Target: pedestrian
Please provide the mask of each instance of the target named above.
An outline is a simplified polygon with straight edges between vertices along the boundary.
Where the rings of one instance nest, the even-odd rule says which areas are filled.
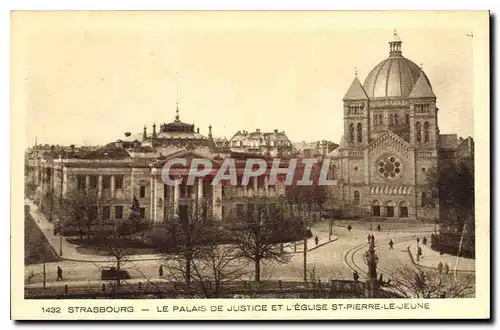
[[[359,275],[357,271],[354,271],[353,274],[353,278],[356,283],[359,279]]]
[[[377,231],[381,232],[379,231],[381,231],[381,227],[379,223],[377,226]]]
[[[319,241],[319,240],[318,236],[315,236],[315,244],[318,245]]]
[[[420,257],[422,257],[422,248],[420,246],[417,248],[417,252]]]
[[[380,280],[378,280],[380,285],[383,285],[383,274],[380,274],[379,279]]]
[[[427,239],[425,236],[422,241],[423,244],[426,245],[427,245]]]
[[[371,240],[374,245],[375,242],[375,238],[373,234],[371,236]]]
[[[352,226],[349,224],[347,228],[348,232],[350,233],[352,229]]]
[[[372,224],[369,225],[369,230],[372,231]]]
[[[372,242],[371,241],[371,235],[369,234],[368,233],[367,238],[368,243]]]
[[[389,241],[389,249],[393,249],[393,247],[394,243],[392,239]]]
[[[57,280],[56,278],[57,282],[59,280],[63,280],[63,271],[61,267],[59,266],[57,266]]]
[[[449,266],[448,263],[445,263],[444,266],[443,270],[444,270],[445,275],[448,275],[450,268],[449,270]]]
[[[439,274],[442,274],[443,268],[443,263],[440,261],[438,264],[437,269]]]
[[[417,247],[420,241],[420,238],[418,237],[417,237],[416,241],[417,243]]]
[[[161,264],[159,267],[159,277],[162,277],[163,275],[163,269]]]

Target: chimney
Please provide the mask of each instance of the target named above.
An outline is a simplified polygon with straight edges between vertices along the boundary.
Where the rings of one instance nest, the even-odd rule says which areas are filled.
[[[257,133],[260,133],[260,129],[258,127],[256,130]]]
[[[143,131],[143,140],[146,140],[147,138],[147,128],[145,124]]]
[[[153,127],[152,137],[155,138],[156,138],[156,125],[154,122]]]
[[[197,129],[197,133],[201,132],[200,131],[199,126]]]
[[[277,134],[278,133],[278,129],[274,129],[274,133]]]
[[[212,138],[212,127],[213,126],[209,125],[209,132],[208,137],[211,138]]]
[[[131,133],[130,132],[126,132],[125,135],[126,137],[130,137],[131,135]]]

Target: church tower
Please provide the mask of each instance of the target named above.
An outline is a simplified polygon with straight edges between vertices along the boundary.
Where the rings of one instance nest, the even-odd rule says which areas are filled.
[[[369,99],[363,87],[356,74],[356,75],[351,85],[343,99],[344,105],[344,135],[348,144],[352,148],[361,147],[365,145],[369,142]]]
[[[425,74],[421,71],[420,75],[416,82],[412,91],[409,96],[410,114],[410,142],[418,149],[437,149],[439,132],[437,120],[437,116],[436,97]]]

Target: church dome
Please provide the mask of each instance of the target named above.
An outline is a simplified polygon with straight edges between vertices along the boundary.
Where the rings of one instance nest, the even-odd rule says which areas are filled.
[[[381,62],[371,70],[364,82],[363,87],[369,98],[408,98],[421,74],[423,74],[428,83],[428,79],[417,64],[402,56],[401,49],[401,40],[395,32],[392,39],[389,43],[390,47],[390,53],[389,57]]]

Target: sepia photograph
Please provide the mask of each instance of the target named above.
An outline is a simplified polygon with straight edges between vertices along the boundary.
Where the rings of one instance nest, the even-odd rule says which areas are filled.
[[[271,312],[270,302],[283,301],[283,311],[323,312],[333,318],[332,311],[383,310],[440,315],[432,303],[456,301],[489,313],[489,121],[488,12],[182,12],[15,11],[11,13],[12,47],[12,107],[17,126],[24,131],[11,152],[19,154],[17,190],[12,202],[18,216],[12,220],[13,263],[19,264],[12,276],[25,292],[13,292],[21,302],[44,302],[36,312],[39,317],[117,315],[140,311],[133,301],[148,300],[142,312],[173,313],[183,319],[183,312],[222,312],[207,303],[223,298],[225,314],[238,319],[238,312]],[[482,152],[480,163],[475,160],[475,143]],[[467,317],[467,310],[455,310],[456,317]],[[92,304],[101,299],[112,300],[109,304]],[[449,23],[458,20],[470,22],[461,26]],[[122,299],[133,300],[121,305],[111,304]],[[477,98],[487,96],[479,106]]]

